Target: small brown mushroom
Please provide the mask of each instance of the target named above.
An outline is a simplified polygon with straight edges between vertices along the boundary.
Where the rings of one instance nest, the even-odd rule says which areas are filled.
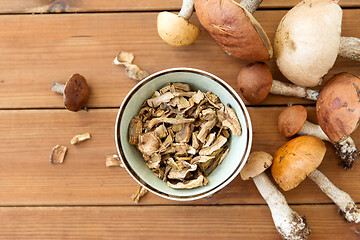
[[[267,61],[273,56],[273,51],[269,39],[261,26],[252,15],[252,14],[263,0],[244,0],[239,4],[232,0],[195,0],[195,7],[197,16],[202,26],[209,32],[212,37],[224,51],[230,55],[244,60],[263,61]]]
[[[300,87],[290,83],[286,83],[273,79],[268,66],[266,63],[259,62],[255,62],[247,65],[242,68],[239,73],[237,81],[239,89],[241,93],[248,102],[255,104],[262,102],[266,98],[269,93],[277,95],[281,95],[294,97],[307,99],[316,101],[318,96],[318,91],[307,88]]]
[[[347,221],[358,223],[360,222],[360,213],[356,205],[350,196],[345,192],[339,189],[334,185],[330,181],[326,176],[316,169],[321,163],[325,155],[326,149],[325,144],[319,138],[311,136],[300,136],[288,142],[284,145],[275,153],[274,160],[271,170],[273,177],[279,186],[285,191],[291,190],[296,187],[308,176],[311,180],[315,182],[326,195],[333,200],[343,214]]]
[[[62,164],[65,158],[65,156],[67,152],[67,147],[65,146],[60,145],[56,145],[52,150],[50,157],[50,163],[53,164]]]
[[[301,135],[309,135],[317,137],[325,141],[332,143],[336,150],[336,155],[340,158],[342,162],[342,166],[346,169],[352,168],[353,162],[359,157],[359,152],[353,140],[349,136],[346,141],[338,142],[332,142],[325,133],[324,133],[319,125],[307,121],[307,113],[306,108],[300,105],[295,105],[285,108],[280,114],[278,120],[278,127],[281,134],[286,137],[290,137],[296,134]]]
[[[274,185],[265,172],[266,169],[270,167],[273,161],[273,157],[267,153],[263,152],[252,152],[244,167],[240,173],[242,179],[245,180],[253,179],[254,182],[258,190],[267,203],[271,211],[272,217],[275,225],[282,238],[287,239],[307,239],[310,235],[311,229],[306,225],[305,217],[301,217],[298,213],[291,209],[282,193]]]
[[[61,84],[57,82],[53,82],[53,84],[51,88],[51,91],[61,94],[63,94],[64,102],[66,108],[71,111],[78,111],[82,108],[84,107],[87,102],[89,95],[89,89],[85,78],[81,75],[77,73],[73,75],[72,75],[66,83],[67,84]]]
[[[200,34],[200,30],[197,26],[193,24],[188,21],[192,14],[193,14],[193,10],[194,0],[183,0],[182,7],[178,15],[168,12],[163,12],[159,13],[157,20],[157,28],[159,36],[166,42],[170,45],[178,47],[185,46],[189,45],[196,41]]]

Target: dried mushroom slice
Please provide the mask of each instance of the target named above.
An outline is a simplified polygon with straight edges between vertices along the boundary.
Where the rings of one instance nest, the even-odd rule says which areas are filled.
[[[223,137],[225,136],[220,135],[211,146],[204,148],[199,151],[199,155],[209,155],[213,153],[214,151],[218,150],[227,142],[227,138]]]
[[[159,137],[153,132],[148,132],[150,133],[146,133],[139,136],[138,149],[144,154],[150,156],[154,153],[159,150],[161,145],[161,141]]]
[[[171,118],[162,117],[160,118],[154,118],[149,121],[145,123],[145,127],[147,130],[151,130],[154,126],[160,123],[178,124],[185,123],[193,122],[196,120],[192,118],[185,119],[187,118],[179,118],[181,119]]]
[[[144,187],[140,186],[139,186],[136,192],[136,193],[133,194],[131,198],[133,202],[134,201],[137,205],[138,204],[141,198],[148,192]]]
[[[182,182],[173,183],[169,181],[167,181],[167,185],[172,188],[177,189],[189,189],[196,188],[205,185],[209,184],[207,178],[202,175],[199,175],[196,179],[184,181]]]
[[[118,155],[116,154],[109,154],[107,155],[106,156],[106,167],[119,167],[124,168],[124,166],[121,161]]]
[[[142,132],[142,122],[138,114],[137,116],[133,117],[130,123],[129,130],[129,143],[132,145],[137,145],[139,141],[139,137]]]
[[[147,100],[147,104],[151,107],[156,107],[160,106],[161,103],[166,103],[170,102],[170,100],[174,98],[174,95],[172,93],[168,92],[164,94]]]
[[[67,147],[65,146],[60,145],[56,145],[52,150],[50,157],[50,163],[53,164],[62,164],[65,158],[65,156],[67,152]]]
[[[241,125],[240,124],[236,114],[229,104],[224,108],[220,109],[218,112],[218,117],[224,127],[228,127],[235,136],[240,136],[242,133]]]
[[[177,161],[176,163],[179,168],[180,169],[175,168],[172,168],[169,173],[167,177],[169,179],[176,179],[181,180],[185,179],[188,174],[189,173],[197,170],[197,165],[192,165],[185,161]]]
[[[185,123],[181,131],[178,132],[175,136],[175,142],[181,143],[185,143],[189,142],[190,138],[192,134],[193,125],[189,123]]]
[[[197,93],[193,95],[192,98],[194,102],[194,103],[199,104],[204,98],[204,93],[199,90],[196,92]]]
[[[159,138],[163,138],[167,137],[168,133],[167,128],[166,129],[165,125],[161,124],[163,125],[159,125],[154,131],[157,135]]]
[[[199,134],[197,136],[198,140],[200,140],[200,142],[204,143],[208,134],[216,124],[217,120],[218,119],[215,119],[208,121],[202,124],[201,123]]]

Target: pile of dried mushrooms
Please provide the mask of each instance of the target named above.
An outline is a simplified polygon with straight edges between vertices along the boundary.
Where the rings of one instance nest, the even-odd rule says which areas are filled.
[[[197,187],[208,184],[207,176],[223,161],[229,151],[228,144],[228,140],[230,136],[229,130],[236,136],[241,136],[241,127],[235,112],[229,105],[225,106],[221,103],[219,98],[211,92],[204,93],[199,90],[196,92],[190,90],[190,86],[183,83],[176,82],[174,83],[169,83],[159,90],[154,93],[152,97],[144,102],[138,114],[131,120],[129,128],[129,143],[137,147],[149,168],[161,179],[171,187],[177,189],[188,189]]]

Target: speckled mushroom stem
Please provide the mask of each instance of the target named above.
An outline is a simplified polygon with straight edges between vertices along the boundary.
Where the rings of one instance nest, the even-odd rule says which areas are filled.
[[[359,38],[351,37],[341,37],[339,53],[338,54],[343,57],[351,59],[356,61],[360,61],[360,40]]]
[[[352,199],[349,194],[339,189],[323,174],[320,171],[316,170],[307,176],[314,181],[327,196],[333,200],[333,201],[339,208],[340,213],[344,216],[347,221],[351,222],[360,223],[360,213],[356,205]]]
[[[352,138],[350,137],[338,143],[335,143],[331,141],[328,137],[323,131],[319,125],[306,121],[303,126],[297,134],[300,135],[308,135],[317,137],[321,139],[322,140],[327,141],[333,144],[334,148],[335,146],[337,156],[341,159],[342,166],[346,169],[350,169],[352,166],[354,162],[358,157],[359,156],[359,152]]]
[[[177,14],[187,20],[192,16],[194,9],[194,1],[196,0],[183,0],[182,7],[179,13]]]
[[[273,220],[276,227],[279,232],[284,239],[293,240],[304,240],[309,238],[311,231],[306,222],[305,217],[301,217],[298,213],[291,209],[287,203],[285,198],[280,191],[276,188],[267,175],[264,172],[259,175],[253,178],[253,180],[260,193],[267,203],[271,211]]]
[[[311,100],[316,101],[318,97],[319,93],[318,91],[307,88],[302,87],[289,83],[285,83],[277,80],[273,80],[273,81],[270,92],[271,94],[289,96]]]
[[[247,10],[247,11],[251,13],[251,14],[255,12],[258,7],[262,2],[264,0],[244,0],[240,2],[240,6],[241,6]]]
[[[51,87],[51,91],[61,94],[64,94],[65,84],[57,83],[58,82],[53,82],[52,86]]]

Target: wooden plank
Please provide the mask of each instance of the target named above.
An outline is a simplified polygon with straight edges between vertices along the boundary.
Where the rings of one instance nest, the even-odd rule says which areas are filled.
[[[183,48],[174,48],[161,41],[156,30],[156,13],[116,13],[112,14],[77,14],[55,15],[0,15],[0,21],[7,27],[7,31],[0,31],[0,51],[2,55],[0,59],[0,108],[55,108],[63,107],[61,96],[57,96],[49,90],[52,81],[65,82],[70,75],[76,72],[83,74],[88,80],[91,90],[91,94],[88,107],[110,107],[119,106],[122,100],[136,82],[127,78],[122,67],[112,65],[111,62],[118,51],[123,50],[132,51],[136,55],[135,63],[151,73],[173,67],[192,67],[205,70],[219,76],[236,89],[236,80],[238,72],[245,62],[232,58],[223,52],[203,28],[200,39],[193,45]],[[259,11],[255,14],[272,40],[277,25],[285,11]],[[360,9],[344,11],[343,28],[343,35],[350,36],[360,36],[360,30],[357,17],[360,13]],[[360,69],[357,62],[340,58],[328,75],[331,76],[335,73],[345,71],[360,75]],[[306,101],[274,96],[270,96],[263,104],[285,104],[289,102],[310,103]],[[275,79],[285,80],[276,67],[273,60],[269,64]],[[199,25],[195,17],[194,22]]]
[[[133,1],[129,0],[120,0],[122,1],[110,0],[105,1],[97,0],[78,1],[70,0],[11,0],[13,1],[0,0],[0,13],[46,13],[69,12],[98,12],[121,11],[150,11],[173,10],[179,10],[182,2],[181,0],[154,0],[150,1],[144,0]],[[299,2],[299,0],[290,0],[286,1],[272,0],[265,0],[259,7],[260,9],[285,8],[290,8]],[[343,7],[359,7],[360,3],[356,0],[342,0],[339,4]]]
[[[114,125],[117,109],[100,109],[74,113],[64,110],[7,110],[0,111],[0,130],[1,134],[0,149],[0,206],[33,205],[123,205],[133,204],[129,197],[137,190],[137,185],[123,168],[105,168],[105,154],[116,152],[114,140]],[[277,128],[277,116],[283,108],[277,107],[255,108],[249,108],[253,124],[254,134],[253,150],[261,150],[274,154],[278,147],[285,143],[287,139],[279,135]],[[238,176],[233,182],[211,198],[187,203],[190,204],[265,204],[252,181],[242,181]],[[360,163],[356,162],[352,170],[344,171],[339,165],[333,149],[328,143],[328,151],[326,157],[319,169],[325,173],[335,184],[350,194],[356,202],[360,202],[360,184],[355,184],[360,178]],[[290,203],[332,203],[308,178],[297,189],[284,193]],[[49,163],[49,157],[51,150],[57,144],[63,144],[70,147],[64,163],[56,166]],[[92,134],[92,139],[79,145],[73,146],[68,143],[73,136],[87,131]],[[142,199],[141,204],[180,204],[163,199],[152,194],[149,194]],[[360,131],[356,131],[353,137],[356,142],[360,144]],[[313,106],[309,110],[311,121],[315,120],[315,112]]]
[[[0,219],[4,220],[0,229],[0,236],[5,239],[141,239],[252,239],[281,240],[281,238],[274,226],[269,209],[262,206],[164,206],[138,207],[35,207],[0,208]],[[359,239],[359,229],[357,225],[346,222],[339,216],[333,206],[323,205],[315,205],[311,206],[292,206],[294,210],[306,216],[308,224],[312,231],[311,240],[322,239],[334,240],[343,239],[352,240]]]

